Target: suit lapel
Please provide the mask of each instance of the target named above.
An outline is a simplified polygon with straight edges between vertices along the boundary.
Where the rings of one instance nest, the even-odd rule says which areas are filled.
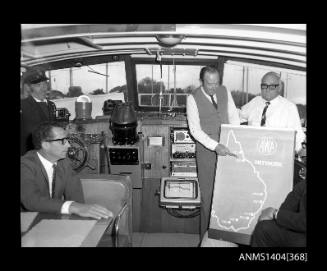
[[[56,107],[55,103],[54,103],[47,99],[48,110],[49,114],[49,119],[51,120],[55,120],[56,111]]]
[[[38,111],[40,116],[42,117],[40,118],[45,120],[49,118],[48,117],[46,113],[42,110],[41,106],[38,105],[38,104],[32,96],[27,97],[30,99],[28,100],[32,108],[33,106],[34,110]]]
[[[44,178],[43,179],[48,188],[48,191],[50,191],[49,184],[48,176],[44,167],[41,161],[38,156],[37,152],[35,150],[34,154],[35,156],[36,164],[37,162],[41,170],[42,174]]]

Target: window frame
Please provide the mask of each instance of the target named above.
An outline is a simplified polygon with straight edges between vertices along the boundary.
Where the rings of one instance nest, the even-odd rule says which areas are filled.
[[[156,62],[155,58],[131,58],[131,65],[134,75],[133,85],[132,89],[135,89],[135,91],[128,91],[128,99],[134,101],[135,110],[143,112],[159,112],[159,106],[140,106],[138,100],[137,84],[136,71],[136,65],[144,64],[153,65],[160,65],[160,63]],[[180,57],[176,56],[174,60],[174,65],[178,65],[201,66],[212,65],[216,66],[219,70],[218,63],[218,59],[189,59],[191,58],[184,59]],[[161,65],[172,65],[173,58],[166,58],[162,55]],[[186,108],[174,108],[172,112],[186,113]],[[160,112],[169,112],[169,107],[162,107]]]
[[[228,62],[229,61],[241,63],[244,63],[244,66],[248,66],[247,65],[255,67],[256,65],[261,66],[270,67],[285,70],[290,70],[297,71],[300,73],[298,74],[304,73],[306,74],[307,72],[305,67],[301,67],[285,64],[272,62],[268,61],[258,60],[230,57],[226,57],[225,61],[226,60],[224,64]],[[249,93],[244,91],[246,95],[246,100],[245,104],[249,102],[248,97]],[[221,80],[222,84],[224,84],[223,79],[223,75]],[[281,96],[285,97],[285,93]],[[287,71],[282,71],[285,72]]]

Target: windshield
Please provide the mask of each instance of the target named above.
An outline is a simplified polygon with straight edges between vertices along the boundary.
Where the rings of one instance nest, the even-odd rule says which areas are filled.
[[[136,64],[136,70],[138,101],[139,107],[143,108],[150,107],[160,107],[172,110],[176,108],[182,109],[186,109],[186,96],[189,94],[200,85],[199,76],[200,71],[203,66],[197,65],[180,65],[168,64],[160,66],[159,64]]]

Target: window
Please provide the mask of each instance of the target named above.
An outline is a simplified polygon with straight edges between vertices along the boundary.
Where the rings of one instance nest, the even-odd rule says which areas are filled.
[[[243,67],[239,65],[225,63],[222,83],[231,93],[235,103],[236,107],[239,108],[244,104],[246,103],[246,94],[243,90],[244,88],[243,86],[244,82]]]
[[[48,71],[48,76],[50,79],[50,92],[49,99],[56,103],[57,108],[67,108],[71,115],[70,118],[72,121],[75,117],[75,105],[76,97],[84,94],[89,96],[92,102],[92,119],[103,114],[102,108],[105,101],[109,99],[124,101],[127,89],[126,84],[125,64],[122,60],[118,62],[105,63],[94,65],[68,68]]]
[[[175,109],[177,108],[186,110],[186,99],[187,95],[200,85],[199,78],[200,71],[203,66],[197,65],[179,65],[170,64],[162,65],[162,74],[159,64],[136,64],[137,91],[138,93],[138,105],[143,108],[158,107],[159,109]]]

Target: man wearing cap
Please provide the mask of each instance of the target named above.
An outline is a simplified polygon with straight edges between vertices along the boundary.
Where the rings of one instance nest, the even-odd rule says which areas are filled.
[[[21,155],[25,154],[29,150],[33,149],[32,136],[32,132],[41,122],[55,120],[55,111],[56,107],[54,103],[46,99],[46,97],[48,90],[48,84],[47,80],[50,80],[46,76],[44,71],[39,68],[29,68],[23,75],[23,86],[25,83],[30,90],[30,95],[26,98],[21,101]]]

